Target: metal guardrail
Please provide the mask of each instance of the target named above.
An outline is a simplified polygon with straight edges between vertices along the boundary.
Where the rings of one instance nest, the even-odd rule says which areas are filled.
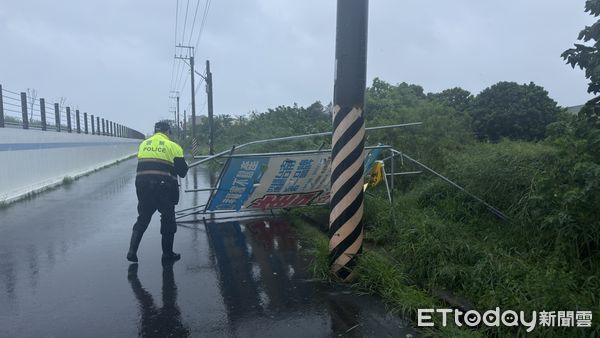
[[[45,131],[51,131],[127,138],[144,139],[144,134],[136,130],[125,126],[85,112],[81,114],[79,109],[71,110],[71,107],[62,105],[58,103],[49,103],[43,98],[38,98],[26,92],[17,92],[4,89],[0,83],[0,128],[11,128],[34,129]]]

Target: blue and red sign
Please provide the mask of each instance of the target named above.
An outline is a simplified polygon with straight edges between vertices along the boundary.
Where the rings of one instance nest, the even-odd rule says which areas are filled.
[[[208,210],[213,211],[218,210],[265,209],[274,209],[325,204],[329,202],[330,194],[331,154],[327,152],[285,155],[243,156],[230,158],[223,170],[217,189],[208,202]],[[366,156],[366,165],[373,161],[379,153],[377,148]]]

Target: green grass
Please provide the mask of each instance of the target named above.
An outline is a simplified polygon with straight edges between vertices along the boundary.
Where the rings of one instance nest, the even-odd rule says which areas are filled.
[[[439,199],[436,205],[422,205],[422,193],[428,189],[421,187],[409,193],[397,195],[394,207],[395,223],[391,217],[391,209],[384,197],[368,196],[365,201],[365,222],[366,248],[356,269],[359,276],[353,286],[360,291],[380,295],[390,306],[393,311],[414,321],[418,308],[446,308],[450,306],[437,297],[440,290],[448,291],[459,299],[464,299],[481,312],[498,307],[504,310],[541,311],[594,310],[594,329],[560,328],[537,328],[527,336],[547,337],[598,336],[600,332],[597,322],[600,317],[600,269],[596,266],[592,268],[558,250],[552,251],[539,243],[543,238],[534,227],[528,228],[521,224],[507,223],[485,213],[448,219],[447,210],[458,207],[453,199]],[[313,258],[312,270],[316,277],[332,282],[328,267],[328,239],[322,231],[299,220],[296,213],[294,222],[304,238],[310,239],[310,253]],[[429,333],[435,336],[483,335],[488,336],[525,336],[525,328],[482,328],[467,330],[451,327],[440,329],[438,324],[437,330]],[[320,214],[325,224],[327,209],[302,209],[311,214]]]
[[[440,308],[448,306],[414,285],[410,285],[405,275],[387,258],[379,252],[367,249],[361,257],[355,271],[358,272],[358,279],[351,285],[357,292],[380,295],[389,307],[390,311],[412,321],[416,327],[417,308]],[[328,260],[329,251],[328,246],[329,240],[322,230],[310,225],[299,216],[300,212],[293,212],[292,221],[296,230],[300,233],[306,252],[313,259],[310,266],[314,277],[329,283],[336,283],[329,271]],[[420,330],[425,334],[431,336],[462,337],[477,337],[481,336],[478,332],[463,329],[453,326],[442,327],[439,318],[434,318],[436,325],[435,330]],[[308,209],[308,212],[323,214],[322,210]],[[301,212],[307,212],[306,208]]]
[[[599,317],[600,283],[600,270],[597,265],[592,268],[572,257],[565,256],[562,251],[548,249],[540,242],[545,237],[533,227],[527,227],[519,223],[508,223],[484,214],[466,215],[457,219],[448,219],[447,211],[458,207],[454,199],[446,198],[439,200],[435,206],[424,206],[420,203],[422,190],[417,189],[412,192],[397,196],[394,210],[396,217],[395,224],[389,221],[390,208],[383,198],[367,197],[365,221],[367,225],[366,240],[387,251],[398,272],[403,274],[407,284],[418,285],[430,294],[435,294],[436,290],[449,290],[460,297],[469,300],[480,312],[496,308],[529,311],[556,310],[595,310],[595,318]],[[565,337],[582,334],[600,333],[597,323],[595,329],[578,331],[574,329],[536,329],[530,336],[551,337]],[[505,328],[493,328],[485,331],[492,335],[519,334],[524,332]]]
[[[64,185],[68,185],[72,184],[75,180],[73,177],[69,176],[65,176],[62,181],[63,186]]]

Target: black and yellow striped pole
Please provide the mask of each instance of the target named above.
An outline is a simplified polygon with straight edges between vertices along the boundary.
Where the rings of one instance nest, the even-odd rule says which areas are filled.
[[[363,196],[364,138],[365,130],[363,113],[366,79],[367,33],[368,21],[368,0],[337,0],[336,50],[333,120],[331,193],[329,229],[330,266],[332,273],[342,280],[347,281],[352,279],[357,256],[362,251],[363,231]]]

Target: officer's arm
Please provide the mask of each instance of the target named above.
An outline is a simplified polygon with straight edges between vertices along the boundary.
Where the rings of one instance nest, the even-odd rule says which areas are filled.
[[[183,151],[181,147],[179,145],[175,144],[174,151],[175,151],[174,158],[174,165],[176,174],[181,177],[185,177],[189,168],[183,156]]]
[[[174,157],[174,162],[175,172],[176,172],[178,176],[182,177],[182,178],[186,176],[188,170],[188,166],[184,158],[182,157],[176,157],[175,159]]]

